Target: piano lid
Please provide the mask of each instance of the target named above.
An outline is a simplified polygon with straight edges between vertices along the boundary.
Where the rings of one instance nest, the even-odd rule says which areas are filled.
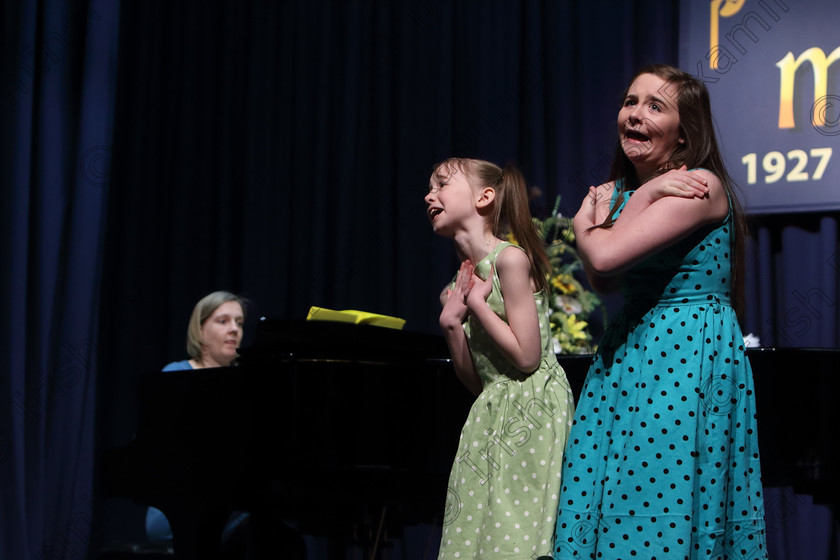
[[[360,324],[338,322],[277,319],[261,317],[256,327],[254,342],[250,347],[240,349],[240,365],[286,360],[353,361],[377,363],[420,361],[445,361],[450,359],[450,354],[444,338],[439,335]]]

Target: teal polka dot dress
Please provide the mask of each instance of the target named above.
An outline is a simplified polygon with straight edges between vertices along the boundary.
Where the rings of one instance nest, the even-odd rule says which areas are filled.
[[[564,372],[554,356],[548,320],[548,304],[543,293],[535,294],[539,316],[543,351],[541,365],[533,374],[525,375],[507,362],[478,321],[468,320],[465,329],[475,364],[484,388],[473,405],[461,433],[459,446],[449,480],[439,559],[529,559],[552,554],[563,454],[574,411],[572,394]],[[502,320],[506,318],[498,277],[494,275],[492,290],[487,300],[489,306]],[[499,253],[512,244],[500,243],[485,259],[476,264],[476,274],[485,279]]]
[[[582,391],[564,460],[554,555],[556,559],[663,560],[686,559],[753,560],[766,558],[764,515],[751,367],[745,356],[742,334],[729,298],[732,221],[728,219],[702,230],[634,267],[625,274],[622,291],[626,304],[605,332]]]

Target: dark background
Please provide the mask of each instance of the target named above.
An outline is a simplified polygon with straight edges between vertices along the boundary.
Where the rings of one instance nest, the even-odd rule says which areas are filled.
[[[218,288],[236,292],[251,300],[244,346],[253,340],[257,317],[304,318],[310,306],[371,311],[406,318],[406,330],[436,334],[439,290],[457,267],[449,241],[434,237],[425,217],[423,200],[433,163],[454,154],[517,164],[542,195],[533,201],[533,214],[544,217],[560,194],[564,214],[573,214],[588,186],[603,181],[609,166],[620,94],[637,67],[653,62],[678,63],[679,6],[673,1],[371,1],[286,0],[245,2],[16,0],[3,3],[0,108],[0,170],[3,188],[1,294],[3,381],[0,386],[0,467],[3,481],[0,544],[7,558],[94,558],[97,545],[131,515],[98,501],[97,457],[102,450],[128,444],[136,429],[138,376],[185,357],[185,330],[194,303]],[[764,346],[840,347],[837,213],[810,213],[755,217],[749,250],[745,331],[759,335]],[[789,539],[826,540],[807,536],[815,524],[806,520]]]

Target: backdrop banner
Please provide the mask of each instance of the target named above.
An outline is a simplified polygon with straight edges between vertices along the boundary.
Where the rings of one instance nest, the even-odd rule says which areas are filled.
[[[704,82],[709,90],[728,170],[743,193],[744,206],[750,214],[833,210],[840,209],[840,73],[840,36],[837,32],[837,23],[840,18],[840,2],[833,0],[713,0],[703,2],[683,0],[681,7],[680,66]]]

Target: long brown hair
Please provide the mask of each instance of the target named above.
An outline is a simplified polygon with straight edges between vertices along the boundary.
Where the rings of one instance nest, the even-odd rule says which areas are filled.
[[[450,175],[456,170],[460,169],[466,174],[472,187],[491,188],[495,190],[495,200],[492,208],[493,234],[499,238],[505,238],[509,232],[527,254],[531,265],[531,273],[539,290],[548,290],[548,276],[550,272],[550,265],[543,241],[537,230],[530,213],[527,185],[524,177],[517,167],[508,163],[504,169],[493,163],[483,160],[452,157],[434,166],[435,175],[443,179],[447,176],[440,170],[444,170]]]
[[[689,169],[704,168],[715,174],[721,181],[728,196],[734,230],[732,264],[733,306],[740,315],[743,303],[744,243],[747,232],[746,219],[735,190],[734,184],[725,167],[716,138],[708,91],[702,82],[689,74],[669,65],[655,64],[640,69],[632,78],[622,97],[622,104],[634,80],[642,74],[652,74],[664,80],[667,84],[661,89],[664,95],[676,100],[679,117],[679,135],[686,141],[676,145],[671,154],[667,165],[655,173],[660,174],[684,165]],[[625,192],[640,187],[639,178],[631,161],[624,152],[619,139],[616,143],[615,153],[608,180],[616,181],[619,199],[615,206],[619,206]],[[615,219],[612,215],[599,227],[610,227]]]

